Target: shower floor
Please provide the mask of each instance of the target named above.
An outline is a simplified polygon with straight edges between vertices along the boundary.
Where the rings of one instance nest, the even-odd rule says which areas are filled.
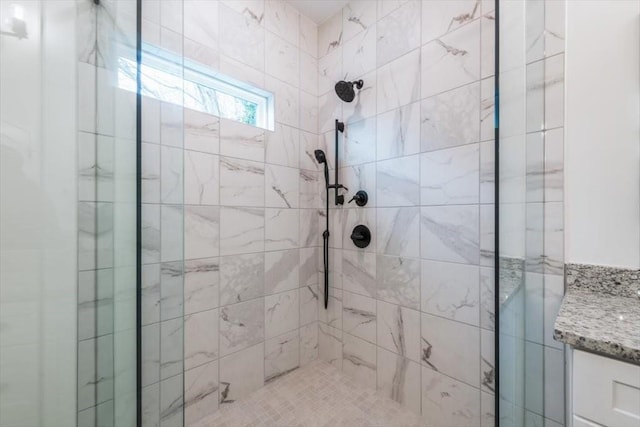
[[[360,385],[337,369],[325,362],[318,360],[275,380],[241,400],[228,404],[223,404],[216,413],[198,423],[196,427],[276,426],[322,427],[320,426],[343,427],[372,426],[386,427],[425,426],[424,421],[417,415],[402,407],[396,402]]]

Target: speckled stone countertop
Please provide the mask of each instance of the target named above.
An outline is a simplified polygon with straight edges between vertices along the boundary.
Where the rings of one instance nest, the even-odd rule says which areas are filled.
[[[577,348],[598,353],[640,365],[640,271],[597,266],[590,266],[570,264],[566,266],[567,287],[564,298],[555,323],[554,334],[555,339]]]

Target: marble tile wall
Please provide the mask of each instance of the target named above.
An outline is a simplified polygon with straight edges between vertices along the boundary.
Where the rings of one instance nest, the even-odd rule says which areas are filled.
[[[374,9],[368,1],[353,1],[319,28],[319,125],[323,147],[333,160],[333,121],[336,117],[346,122],[345,136],[340,139],[340,177],[351,193],[364,189],[371,197],[364,209],[350,204],[335,209],[330,195],[332,227],[330,240],[332,267],[329,309],[320,308],[319,357],[337,366],[357,380],[376,389],[423,416],[428,425],[485,426],[493,425],[493,243],[493,2],[469,1],[378,1]],[[341,102],[332,90],[336,80],[363,78],[364,86],[352,104]],[[373,233],[372,245],[358,250],[349,238],[354,225],[367,224]]]
[[[319,170],[311,155],[318,145],[317,116],[317,26],[284,1],[147,1],[143,2],[144,39],[234,78],[275,93],[275,130],[266,130],[145,97],[143,108],[144,295],[143,338],[148,350],[143,369],[144,426],[174,426],[183,415],[185,425],[192,425],[224,405],[242,398],[268,382],[317,358],[318,350],[318,270]]]

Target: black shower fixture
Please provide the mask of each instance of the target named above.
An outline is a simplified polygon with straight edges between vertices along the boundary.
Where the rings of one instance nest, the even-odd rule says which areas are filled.
[[[366,205],[368,201],[368,195],[365,190],[361,190],[356,193],[348,203],[355,201],[356,205],[362,207]]]
[[[345,102],[352,102],[355,98],[355,89],[361,90],[364,84],[363,80],[352,81],[354,82],[339,81],[335,86],[335,90],[339,98]]]

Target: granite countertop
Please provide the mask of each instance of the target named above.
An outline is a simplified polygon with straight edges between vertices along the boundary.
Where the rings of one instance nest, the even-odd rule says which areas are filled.
[[[623,270],[595,266],[567,265],[567,289],[555,323],[554,338],[576,348],[599,353],[640,365],[640,273],[636,270]]]

